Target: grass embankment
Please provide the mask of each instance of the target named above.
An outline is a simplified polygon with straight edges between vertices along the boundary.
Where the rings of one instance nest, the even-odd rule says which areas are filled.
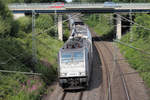
[[[56,60],[58,51],[60,47],[61,47],[63,43],[59,41],[54,39],[48,35],[44,34],[37,36],[38,41],[37,42],[37,49],[38,53],[37,54],[38,58],[38,62],[37,64],[33,64],[32,57],[32,52],[31,54],[32,47],[31,42],[32,38],[30,36],[23,39],[17,38],[10,39],[0,40],[0,48],[1,46],[0,53],[1,58],[0,56],[1,65],[0,66],[1,70],[17,71],[26,72],[42,73],[42,76],[38,76],[36,79],[35,76],[31,76],[20,74],[16,74],[0,73],[1,78],[0,79],[0,99],[17,100],[37,100],[40,96],[41,92],[45,92],[43,90],[45,89],[46,85],[51,83],[51,81],[55,80],[56,76],[56,72],[57,62]]]
[[[140,72],[140,74],[147,85],[149,88],[150,86],[150,66],[149,68],[150,62],[150,55],[145,54],[131,48],[121,45],[118,46],[120,47],[121,51],[128,61],[130,63],[131,67],[135,69]],[[150,54],[150,31],[141,27],[137,27],[136,25],[132,25],[134,26],[132,27],[130,32],[123,36],[121,40],[122,41],[128,44],[138,48],[146,52],[149,52]],[[135,19],[135,23],[137,23],[145,27],[146,28],[150,28],[150,16],[146,14],[140,14],[142,15],[137,14]],[[131,35],[133,36],[133,40],[131,42]]]
[[[56,32],[54,28],[51,29],[46,32],[43,33],[44,30],[54,25],[53,18],[54,20],[53,16],[47,15],[40,15],[36,16],[36,33],[41,32],[42,32],[42,34],[36,34],[37,58],[38,63],[34,63],[33,59],[32,58],[32,32],[31,28],[32,25],[31,16],[19,18],[18,20],[13,20],[12,14],[11,13],[2,1],[0,1],[0,9],[1,7],[0,14],[0,66],[0,70],[4,70],[15,71],[25,72],[42,73],[42,75],[40,76],[29,75],[25,75],[17,73],[16,74],[12,73],[6,73],[0,72],[0,100],[40,100],[41,98],[41,94],[45,93],[46,86],[52,82],[56,78],[57,56],[58,51],[59,49],[63,44],[64,43],[58,40],[57,40],[55,36]]]

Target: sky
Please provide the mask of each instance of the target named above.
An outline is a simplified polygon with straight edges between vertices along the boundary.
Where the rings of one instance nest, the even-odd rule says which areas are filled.
[[[67,2],[71,2],[73,0],[66,0]]]

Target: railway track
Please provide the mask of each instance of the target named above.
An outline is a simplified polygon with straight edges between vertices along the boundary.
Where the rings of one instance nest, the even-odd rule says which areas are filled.
[[[101,85],[101,88],[104,88],[102,89],[104,93],[105,92],[106,93],[100,95],[103,95],[102,100],[115,100],[112,95],[113,95],[111,82],[112,82],[111,78],[111,74],[109,70],[109,66],[107,61],[109,61],[105,58],[109,58],[108,57],[112,59],[113,59],[114,56],[112,52],[109,47],[109,45],[108,47],[105,43],[101,42],[95,42],[94,40],[94,44],[96,48],[94,49],[97,49],[98,53],[100,56],[102,65],[104,66],[103,69],[103,70],[105,74],[105,78]],[[52,99],[55,100],[85,100],[84,97],[82,97],[86,95],[84,95],[85,91],[77,92],[68,92],[62,91],[56,95],[58,96],[57,99]],[[127,85],[125,78],[123,75],[123,73],[118,63],[116,63],[116,66],[119,71],[119,76],[120,74],[119,78],[120,76],[122,86],[124,90],[124,94],[126,97],[127,98],[121,100],[130,100],[130,98]],[[106,53],[107,53],[107,56],[103,54]],[[94,95],[97,93],[91,93]],[[86,100],[91,100],[89,99],[85,98],[87,99]],[[105,50],[100,49],[102,48]],[[88,92],[87,96],[89,94]],[[97,37],[96,34],[95,36]],[[100,92],[100,87],[99,90]],[[93,99],[96,100],[98,99]],[[99,39],[98,41],[100,41]]]
[[[103,52],[102,52],[100,48],[101,48],[97,42],[95,44],[98,49],[99,52],[101,57],[102,65],[105,67],[107,80],[107,96],[106,94],[107,100],[112,100],[112,95],[111,86],[111,82],[109,69],[107,64],[104,58]]]
[[[43,100],[82,100],[83,92],[84,91],[77,91],[79,92],[73,91],[65,91],[57,85],[57,86],[53,92],[52,92],[50,96]]]
[[[112,96],[111,85],[110,73],[107,62],[106,61],[104,58],[104,56],[100,46],[98,42],[94,42],[94,44],[96,47],[99,53],[101,60],[102,66],[104,66],[106,74],[106,79],[107,83],[106,81],[107,84],[106,89],[107,87],[106,95],[106,99],[108,100],[112,100]],[[98,37],[95,32],[92,31],[92,37]],[[98,38],[97,40],[99,41]],[[103,84],[104,84],[104,83],[103,82]]]
[[[113,94],[112,91],[112,84],[111,86],[113,79],[114,78],[110,78],[110,74],[111,75],[107,64],[108,64],[106,57],[104,57],[104,55],[102,54],[107,53],[108,56],[107,57],[111,57],[112,61],[113,59],[115,63],[115,67],[118,69],[119,73],[119,76],[121,80],[122,86],[124,90],[125,99],[123,100],[131,100],[128,88],[127,83],[125,79],[125,77],[121,68],[118,62],[117,63],[117,59],[114,60],[114,56],[112,50],[110,50],[109,46],[105,45],[107,44],[101,40],[100,39],[100,38],[95,39],[98,41],[102,41],[100,42],[95,42],[96,47],[97,47],[99,52],[101,56],[101,60],[103,64],[103,67],[104,65],[107,72],[106,71],[107,79],[107,92],[108,90],[107,94],[107,98],[109,98],[106,100],[113,100],[112,95]],[[95,32],[92,32],[94,37],[98,37]],[[102,51],[101,48],[106,49]]]
[[[127,85],[121,69],[118,63],[115,64],[118,66],[116,66],[119,72],[120,77],[119,75],[121,82],[119,83],[123,85],[122,86],[124,90],[125,91],[120,94],[127,96],[123,99],[118,99],[113,98],[113,94],[117,94],[118,97],[117,91],[117,93],[113,93],[113,89],[111,77],[110,68],[107,57],[113,59],[113,54],[109,47],[105,43],[101,42],[99,42],[98,38],[92,43],[95,45],[94,48],[94,57],[93,72],[91,77],[92,77],[90,88],[90,89],[85,91],[71,92],[73,91],[69,92],[65,91],[59,87],[59,84],[52,93],[50,97],[47,99],[45,100],[130,100],[130,98]],[[92,32],[93,33],[92,36],[94,37],[98,37],[97,35]],[[100,62],[100,60],[101,59],[102,66],[97,62]],[[100,57],[101,58],[99,59],[95,57],[99,57],[96,55],[99,55]],[[99,67],[101,66],[102,68]],[[98,76],[97,78],[95,77]],[[96,66],[98,67],[95,67]],[[100,71],[101,70],[103,71]],[[101,74],[103,75],[100,75]]]
[[[64,92],[60,93],[57,100],[82,100],[83,92],[68,92],[62,91]]]
[[[129,91],[128,88],[127,83],[125,79],[125,77],[120,65],[119,64],[117,60],[117,59],[118,58],[114,59],[115,65],[118,69],[120,74],[120,79],[121,77],[123,87],[125,92],[126,98],[126,100],[131,100],[130,97]],[[117,56],[115,54],[113,55],[112,51],[110,50],[109,46],[108,46],[103,43],[103,44],[105,47],[109,52],[112,57],[113,60],[114,56],[115,56]],[[115,52],[117,52],[115,49],[114,53]],[[115,48],[116,49],[116,46]]]

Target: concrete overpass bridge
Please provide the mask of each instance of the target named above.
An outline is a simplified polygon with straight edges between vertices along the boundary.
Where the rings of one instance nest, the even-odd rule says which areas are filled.
[[[36,13],[56,13],[54,12],[61,13],[112,13],[116,12],[114,13],[122,12],[122,13],[126,12],[130,12],[132,9],[132,12],[150,12],[150,3],[117,3],[113,4],[97,3],[80,3],[82,4],[76,3],[60,5],[57,5],[49,3],[34,3],[28,4],[22,3],[20,4],[9,4],[9,9],[15,13],[19,13],[32,12],[34,9]]]
[[[28,4],[24,3],[19,4],[15,3],[14,4],[10,4],[8,5],[9,9],[13,12],[15,16],[24,16],[24,13],[33,13],[31,14],[38,13],[57,13],[59,14],[58,19],[58,29],[59,39],[62,40],[62,17],[61,13],[120,13],[130,13],[128,12],[137,13],[149,13],[150,11],[150,3],[116,3],[112,4],[98,3],[72,3],[60,5],[48,3],[32,3]],[[121,18],[118,14],[117,19],[117,31],[116,36],[119,40],[121,37]]]

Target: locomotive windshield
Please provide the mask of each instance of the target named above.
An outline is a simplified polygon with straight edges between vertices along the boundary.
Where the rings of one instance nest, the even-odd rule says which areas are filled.
[[[61,61],[64,62],[71,62],[72,54],[70,53],[65,53],[67,52],[63,53],[62,53],[61,57]]]
[[[73,56],[74,61],[79,61],[83,60],[83,52],[75,52],[74,51]]]
[[[74,62],[79,61],[83,61],[83,52],[79,51],[77,52],[72,52],[68,53],[66,52],[62,53],[61,58],[61,62],[67,63],[68,62]]]

